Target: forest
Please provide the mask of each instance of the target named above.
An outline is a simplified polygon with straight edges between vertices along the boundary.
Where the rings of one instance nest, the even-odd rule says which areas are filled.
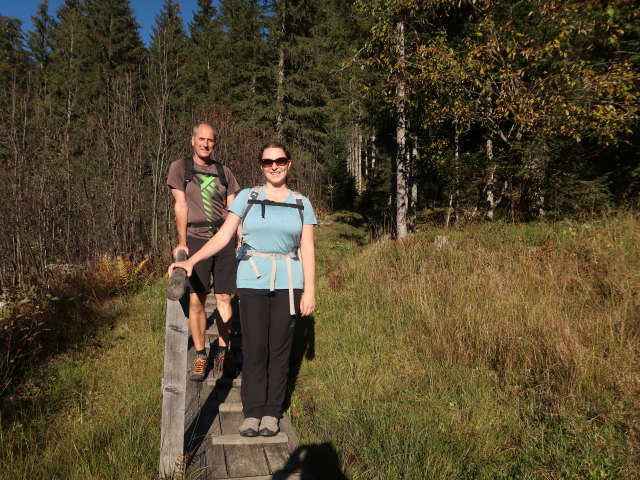
[[[217,127],[216,158],[235,172],[243,188],[260,180],[254,160],[263,140],[279,138],[292,148],[294,187],[310,197],[321,212],[353,207],[366,214],[372,229],[399,239],[414,231],[421,220],[449,228],[475,221],[514,222],[588,216],[617,209],[637,209],[640,190],[639,116],[640,14],[634,0],[511,0],[220,0],[199,0],[191,22],[183,22],[177,0],[165,0],[157,15],[150,44],[145,46],[128,0],[67,0],[54,12],[44,0],[33,14],[33,29],[25,32],[19,20],[0,15],[0,177],[5,193],[0,200],[0,247],[6,260],[0,267],[0,291],[42,284],[56,265],[81,264],[101,256],[167,257],[174,233],[170,195],[165,183],[169,162],[190,153],[189,134],[193,122],[207,119]]]

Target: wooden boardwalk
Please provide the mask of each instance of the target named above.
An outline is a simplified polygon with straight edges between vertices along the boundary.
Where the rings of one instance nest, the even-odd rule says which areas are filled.
[[[281,431],[274,438],[262,437],[250,438],[239,436],[238,429],[243,420],[240,396],[241,372],[225,372],[223,379],[213,380],[212,371],[204,382],[193,382],[188,380],[187,371],[194,360],[195,352],[187,332],[181,326],[169,323],[170,310],[184,314],[184,303],[179,309],[180,302],[168,300],[167,313],[167,349],[174,343],[181,347],[183,342],[189,341],[184,372],[175,373],[175,369],[165,366],[165,379],[163,383],[163,437],[161,451],[161,476],[165,467],[175,465],[166,459],[174,457],[179,447],[169,445],[176,426],[172,419],[178,417],[183,407],[184,418],[182,455],[177,463],[178,471],[182,470],[184,477],[190,480],[241,479],[266,480],[312,480],[311,476],[304,466],[304,460],[301,456],[297,437],[290,422],[286,416],[280,422]],[[239,322],[234,318],[231,346],[232,359],[241,366],[241,335]],[[207,342],[213,349],[216,345],[217,329],[211,315],[215,307],[215,296],[209,295],[206,308],[211,325],[207,331]],[[184,408],[180,399],[184,390]],[[170,336],[176,336],[179,340],[170,340]],[[178,382],[185,381],[183,388]],[[183,324],[186,329],[186,317]],[[167,448],[173,453],[167,454]]]

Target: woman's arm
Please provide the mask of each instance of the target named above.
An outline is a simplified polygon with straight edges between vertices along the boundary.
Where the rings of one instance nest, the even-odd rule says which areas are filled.
[[[306,316],[311,314],[315,308],[315,256],[314,233],[314,224],[303,225],[300,248],[300,252],[303,270],[304,288],[300,304],[301,315]]]
[[[193,266],[202,260],[211,257],[219,252],[225,246],[229,243],[235,234],[240,222],[240,217],[232,212],[229,212],[225,221],[218,231],[202,248],[186,261],[173,263],[169,266],[168,275],[170,275],[175,268],[182,268],[186,271],[188,276],[191,276]]]

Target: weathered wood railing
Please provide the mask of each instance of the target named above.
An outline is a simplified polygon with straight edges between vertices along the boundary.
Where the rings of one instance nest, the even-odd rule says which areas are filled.
[[[175,269],[169,280],[166,291],[167,300],[164,366],[164,373],[162,385],[163,397],[160,456],[159,469],[161,478],[167,477],[177,472],[181,467],[183,460],[184,434],[185,428],[185,401],[188,341],[189,332],[188,327],[188,298],[183,299],[185,288],[186,271],[182,269]],[[179,251],[176,257],[177,261],[185,261],[187,257],[185,251]]]

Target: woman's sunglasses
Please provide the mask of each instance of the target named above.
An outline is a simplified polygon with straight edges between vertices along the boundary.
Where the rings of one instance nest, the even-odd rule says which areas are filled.
[[[278,157],[280,158],[272,159],[262,159],[258,162],[260,163],[262,167],[271,167],[274,162],[279,167],[283,166],[287,165],[287,164],[289,160],[287,157]]]

